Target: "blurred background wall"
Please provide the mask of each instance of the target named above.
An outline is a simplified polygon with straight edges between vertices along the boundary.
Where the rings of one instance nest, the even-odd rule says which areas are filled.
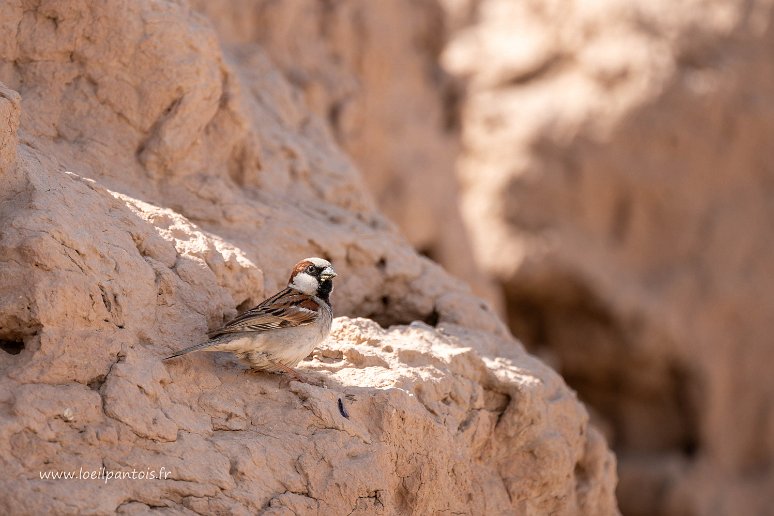
[[[264,47],[357,162],[379,202],[417,248],[466,281],[501,312],[525,345],[562,373],[580,395],[618,455],[620,480],[618,495],[623,514],[771,514],[774,501],[774,279],[774,14],[769,0],[588,0],[394,0],[387,2],[344,0],[279,2],[247,0],[195,2],[212,21],[235,57],[248,59]]]

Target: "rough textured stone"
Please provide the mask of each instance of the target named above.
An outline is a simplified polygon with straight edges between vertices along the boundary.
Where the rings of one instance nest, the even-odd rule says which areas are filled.
[[[471,229],[478,261],[505,285],[510,323],[516,334],[557,368],[599,416],[619,457],[621,508],[627,514],[766,514],[774,501],[774,379],[769,366],[772,357],[770,321],[774,320],[771,225],[774,166],[769,158],[774,124],[771,94],[774,89],[772,10],[771,1],[604,2],[483,0],[479,2],[448,2],[469,25],[455,34],[443,57],[446,67],[468,83],[462,119],[464,153],[459,167],[463,180],[463,214]]]
[[[335,143],[326,122],[309,111],[300,92],[259,45],[223,48],[208,20],[179,2],[112,0],[100,3],[72,1],[36,3],[6,2],[0,8],[0,74],[5,85],[0,90],[0,408],[0,461],[6,474],[0,480],[0,510],[4,513],[146,513],[150,511],[251,514],[329,513],[390,514],[446,512],[614,514],[615,460],[573,393],[556,374],[525,352],[486,305],[432,262],[419,256],[375,207],[353,165]],[[338,318],[330,339],[301,365],[324,379],[327,389],[293,383],[283,387],[276,376],[250,373],[226,356],[202,353],[164,364],[160,357],[203,338],[206,331],[285,284],[291,263],[310,254],[333,260],[340,275],[333,297]],[[43,480],[43,471],[130,471],[159,474],[164,466],[168,479]]]
[[[311,0],[288,2],[237,0],[214,2],[197,0],[192,3],[211,18],[224,45],[236,53],[250,52],[258,43],[301,93],[312,111],[328,122],[335,138],[363,172],[365,182],[382,211],[395,222],[413,246],[467,282],[497,310],[501,310],[501,293],[474,262],[467,232],[456,201],[459,195],[454,162],[459,149],[456,121],[456,89],[440,66],[438,56],[446,40],[445,15],[435,0],[396,0],[388,2],[343,1],[332,4]]]

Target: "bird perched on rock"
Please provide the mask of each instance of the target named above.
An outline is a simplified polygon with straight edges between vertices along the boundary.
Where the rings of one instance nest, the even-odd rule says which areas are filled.
[[[286,288],[265,300],[255,307],[241,314],[220,328],[208,333],[208,341],[180,350],[165,358],[165,360],[180,356],[193,351],[225,351],[233,353],[246,362],[254,369],[285,373],[297,380],[307,380],[292,368],[309,354],[329,333],[332,320],[332,308],[329,297],[333,289],[332,279],[337,275],[329,261],[312,256],[295,264]]]

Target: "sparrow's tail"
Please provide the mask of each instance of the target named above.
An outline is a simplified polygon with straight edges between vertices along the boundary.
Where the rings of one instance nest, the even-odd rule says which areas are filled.
[[[164,358],[163,360],[166,360],[190,353],[191,352],[204,349],[214,345],[215,343],[211,341],[205,341],[205,342],[185,348],[174,353]]]

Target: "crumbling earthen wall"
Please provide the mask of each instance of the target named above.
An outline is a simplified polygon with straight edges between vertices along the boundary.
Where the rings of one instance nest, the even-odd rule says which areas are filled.
[[[615,514],[615,460],[575,396],[558,375],[523,351],[487,305],[431,261],[419,256],[375,206],[350,158],[336,145],[327,121],[310,111],[301,90],[259,43],[231,49],[220,41],[209,19],[178,2],[113,0],[99,3],[73,0],[41,3],[7,2],[0,7],[0,343],[0,459],[5,473],[0,480],[0,507],[4,513],[145,513],[154,510],[203,513],[403,514],[410,512]],[[207,331],[282,286],[292,262],[310,254],[332,259],[339,273],[333,298],[337,319],[330,339],[300,366],[323,378],[327,389],[295,383],[283,388],[272,375],[250,374],[228,357],[200,353],[169,364],[160,361],[168,352],[201,340]],[[164,467],[172,476],[156,480],[45,480],[44,472],[154,470]]]
[[[455,15],[469,25],[455,33],[443,57],[446,67],[468,85],[461,121],[464,152],[460,160],[464,217],[471,229],[477,261],[505,286],[510,325],[525,343],[556,367],[596,412],[619,458],[621,508],[627,514],[764,514],[770,511],[774,489],[774,379],[769,366],[772,356],[770,326],[774,316],[771,225],[774,166],[770,158],[774,125],[774,67],[769,56],[774,40],[772,5],[770,1],[625,2],[525,1],[486,0],[469,4]]]

